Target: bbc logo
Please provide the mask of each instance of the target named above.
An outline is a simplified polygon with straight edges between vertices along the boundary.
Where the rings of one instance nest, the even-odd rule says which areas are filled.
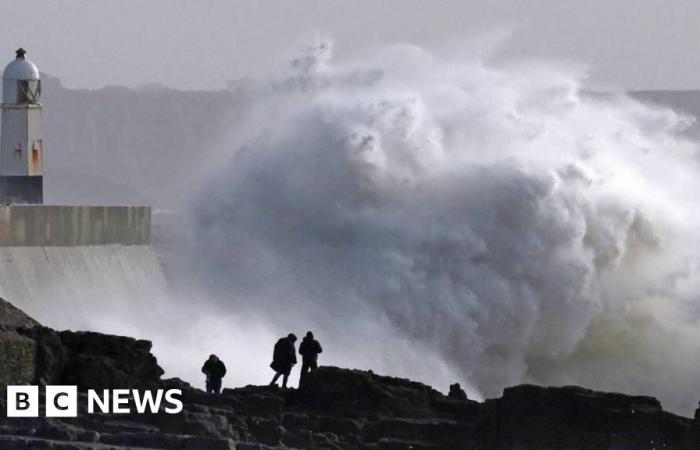
[[[100,391],[88,389],[85,397],[87,414],[95,414],[98,410],[104,414],[129,414],[134,412],[138,414],[157,414],[161,412],[168,414],[178,414],[183,411],[182,390],[178,389],[161,389],[140,391],[136,389],[104,389]],[[45,417],[77,417],[78,409],[78,391],[76,386],[46,385],[45,390]],[[39,417],[40,395],[38,386],[7,386],[7,417]]]
[[[77,386],[54,386],[45,386],[45,413],[46,417],[77,417],[77,409],[78,399]],[[38,386],[7,386],[7,417],[39,417],[39,405],[40,399]]]

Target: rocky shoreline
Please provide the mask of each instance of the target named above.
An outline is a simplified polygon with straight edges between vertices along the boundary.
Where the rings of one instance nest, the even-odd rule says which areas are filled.
[[[578,387],[544,387],[523,385],[505,389],[502,397],[481,402],[449,398],[430,387],[410,380],[381,376],[371,372],[328,367],[318,368],[301,390],[261,386],[227,389],[220,395],[210,395],[177,379],[165,380],[147,341],[88,332],[58,332],[41,326],[7,303],[0,301],[0,379],[6,384],[77,384],[81,390],[79,408],[84,409],[86,388],[182,389],[184,408],[181,414],[88,414],[82,409],[77,418],[6,418],[4,412],[0,420],[0,450],[72,450],[143,449],[191,450],[356,449],[416,450],[439,449],[635,449],[700,449],[700,429],[693,420],[665,412],[656,398],[598,392]],[[0,408],[5,411],[5,396],[2,392]]]

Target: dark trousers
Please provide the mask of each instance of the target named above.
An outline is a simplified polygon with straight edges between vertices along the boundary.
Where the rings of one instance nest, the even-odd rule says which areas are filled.
[[[302,364],[300,376],[300,385],[303,384],[304,380],[306,376],[310,371],[318,369],[317,368],[317,363],[316,359],[311,361],[304,361]]]
[[[288,387],[287,386],[288,379],[291,369],[290,370],[283,372],[276,372],[270,384],[271,385],[276,385],[277,381],[281,375],[283,377],[282,386],[284,388]]]
[[[217,394],[219,393],[221,388],[222,380],[221,378],[211,377],[209,377],[206,382],[206,389],[207,393],[212,393]]]

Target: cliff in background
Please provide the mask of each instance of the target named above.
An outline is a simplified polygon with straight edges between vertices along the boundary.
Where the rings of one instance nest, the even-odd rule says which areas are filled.
[[[197,181],[195,177],[201,167],[218,155],[231,153],[230,134],[241,124],[255,99],[243,89],[232,91],[183,91],[158,87],[132,89],[121,87],[109,87],[96,90],[70,89],[62,86],[58,79],[43,74],[43,116],[45,159],[45,190],[48,204],[146,204],[161,208],[177,207],[178,193],[183,192],[182,187]],[[700,91],[635,91],[630,94],[640,101],[674,109],[700,117]],[[700,136],[700,125],[689,131],[694,136]]]
[[[693,420],[663,411],[655,398],[592,391],[578,387],[549,388],[526,385],[505,389],[502,397],[480,403],[449,398],[421,383],[352,370],[324,366],[312,374],[302,390],[255,386],[225,390],[222,395],[209,395],[178,380],[161,380],[162,371],[150,350],[149,341],[87,332],[55,331],[44,327],[0,299],[0,378],[6,383],[76,384],[81,388],[183,388],[184,411],[177,415],[86,415],[85,393],[81,393],[78,419],[18,419],[0,418],[0,446],[3,450],[152,449],[182,450],[356,449],[523,449],[697,449],[700,433]],[[4,393],[0,399],[0,409],[6,409]]]
[[[228,91],[182,91],[159,87],[135,89],[120,87],[109,87],[96,90],[71,89],[63,87],[57,78],[43,76],[43,123],[45,154],[45,188],[46,202],[52,204],[154,205],[159,208],[171,208],[178,199],[176,193],[189,184],[200,167],[225,145],[221,140],[227,131],[240,120],[246,98]]]

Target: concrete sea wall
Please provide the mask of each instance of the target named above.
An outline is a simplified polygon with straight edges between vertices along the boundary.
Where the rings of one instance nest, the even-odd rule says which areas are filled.
[[[0,296],[46,325],[59,329],[78,328],[117,332],[140,315],[147,314],[148,308],[167,299],[167,286],[157,254],[151,244],[151,207],[102,206],[5,205],[0,207]]]
[[[151,207],[119,206],[64,206],[42,205],[0,205],[0,246],[90,246],[116,244],[129,245],[146,245],[150,244],[151,214]]]
[[[147,245],[106,245],[69,247],[49,246],[0,247],[0,296],[42,323],[60,329],[82,329],[117,330],[120,322],[130,322],[128,315],[147,314],[150,306],[167,298],[167,285],[156,253],[152,247]]]

